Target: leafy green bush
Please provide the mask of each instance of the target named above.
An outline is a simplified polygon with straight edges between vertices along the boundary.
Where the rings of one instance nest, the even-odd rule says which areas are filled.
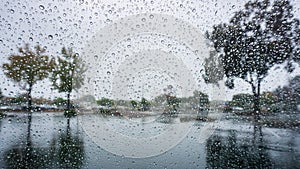
[[[67,104],[67,100],[66,100],[62,98],[58,97],[59,98],[55,98],[53,101],[53,105],[54,104],[57,106],[66,106]]]
[[[111,113],[111,109],[109,109],[99,108],[99,111],[98,112],[102,114],[110,114]]]
[[[77,111],[74,109],[70,109],[72,110],[65,110],[64,112],[64,116],[69,118],[72,117],[77,116]]]
[[[6,114],[5,114],[1,112],[0,113],[0,118],[6,117]]]

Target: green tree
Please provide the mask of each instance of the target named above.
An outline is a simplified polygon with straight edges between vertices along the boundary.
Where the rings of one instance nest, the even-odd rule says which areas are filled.
[[[293,104],[296,109],[296,105],[299,104],[300,104],[300,75],[299,75],[297,76],[296,76],[290,80],[289,81],[288,87],[289,87],[291,91],[291,95],[290,99],[293,101],[292,106]]]
[[[83,84],[84,82],[84,74],[86,71],[85,65],[80,57],[78,53],[73,52],[72,48],[68,48],[63,47],[61,53],[62,53],[62,57],[58,57],[56,66],[55,66],[51,79],[53,83],[53,87],[59,91],[60,92],[65,92],[67,95],[67,103],[66,113],[67,115],[71,108],[70,100],[70,96],[73,90],[77,91]]]
[[[98,105],[109,107],[115,106],[114,105],[114,100],[107,98],[102,97],[101,99],[96,101]]]
[[[178,108],[181,101],[180,99],[174,96],[168,95],[166,95],[167,105],[168,105],[168,109],[173,111],[174,113],[177,112],[177,108]]]
[[[248,110],[253,108],[253,95],[249,94],[242,93],[234,95],[231,102],[230,103],[231,106],[241,107],[242,108]]]
[[[261,95],[261,104],[267,107],[271,107],[269,106],[273,104],[276,103],[277,99],[272,92],[263,92]]]
[[[299,20],[294,18],[294,15],[292,14],[293,8],[288,0],[276,0],[272,3],[268,0],[259,1],[258,0],[247,2],[244,9],[235,13],[235,14],[229,23],[224,23],[214,26],[212,32],[206,34],[217,53],[205,61],[205,67],[209,67],[209,61],[214,60],[222,67],[224,75],[219,77],[226,77],[226,85],[230,88],[234,87],[234,78],[240,78],[249,83],[251,87],[254,98],[254,109],[255,119],[259,119],[260,107],[261,81],[268,75],[268,71],[275,65],[278,64],[287,63],[286,68],[289,71],[293,71],[292,60],[296,61],[299,56],[299,37],[300,33],[299,24]],[[206,82],[210,82],[211,69],[206,69],[204,78]]]
[[[11,103],[19,104],[26,103],[26,97],[24,95],[20,94],[18,95],[17,96],[12,98],[11,101]]]
[[[10,63],[4,63],[3,66],[4,72],[7,77],[20,85],[24,89],[27,91],[28,110],[32,110],[32,99],[31,95],[34,84],[48,77],[52,70],[54,66],[54,62],[53,58],[49,58],[46,54],[45,56],[46,49],[38,45],[34,47],[35,51],[31,50],[27,43],[24,48],[20,47],[18,51],[21,54],[14,54],[9,57]]]
[[[134,100],[131,100],[131,104],[134,110],[138,105],[138,102]]]
[[[149,110],[150,106],[151,105],[149,101],[144,98],[142,98],[140,103],[141,107],[141,110],[144,111]]]
[[[202,92],[196,90],[192,93],[194,94],[194,98],[198,100],[196,101],[199,101],[200,107],[204,107],[208,105],[209,103],[209,96],[206,94]]]
[[[64,99],[60,97],[57,98],[56,98],[53,100],[53,104],[57,106],[66,106],[67,104],[67,100]]]
[[[299,105],[300,103],[300,75],[299,75],[297,76],[296,76],[290,80],[289,81],[288,85],[281,87],[279,87],[273,92],[274,94],[277,98],[277,100],[280,104],[282,109],[287,110],[293,110],[293,111],[297,109],[297,105]]]

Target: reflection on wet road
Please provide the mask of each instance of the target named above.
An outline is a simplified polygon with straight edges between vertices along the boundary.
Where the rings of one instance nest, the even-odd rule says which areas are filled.
[[[131,135],[136,138],[147,137],[165,131],[166,127],[172,123],[187,123],[192,124],[189,132],[179,144],[163,154],[147,158],[129,158],[122,156],[116,155],[107,151],[93,141],[84,131],[77,117],[71,119],[69,127],[67,124],[67,119],[61,113],[34,113],[33,115],[30,134],[28,136],[26,114],[18,113],[0,120],[0,168],[125,168],[232,168],[296,168],[300,166],[300,132],[296,129],[271,128],[263,126],[255,126],[247,122],[224,118],[214,125],[215,129],[210,137],[204,143],[199,142],[199,130],[206,124],[214,122],[209,121],[180,121],[180,117],[171,117],[168,119],[153,120],[154,116],[131,119],[132,120],[120,117],[114,117],[98,118],[104,120],[97,123],[105,123],[113,125],[114,129],[125,135]],[[96,119],[98,115],[90,114],[88,115],[82,115],[82,119]],[[129,150],[133,147],[127,147]]]

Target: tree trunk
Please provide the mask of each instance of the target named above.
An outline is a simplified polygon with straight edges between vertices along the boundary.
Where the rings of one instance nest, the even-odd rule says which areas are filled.
[[[70,113],[69,115],[70,111],[69,113],[71,105],[70,100],[70,93],[72,92],[67,92],[67,110],[66,108],[67,114],[67,127],[70,128]]]
[[[27,98],[28,106],[27,104],[28,115],[28,119],[27,134],[27,140],[31,139],[30,138],[31,129],[32,113],[32,100],[31,93],[33,85],[31,84],[29,84],[29,86]]]
[[[31,84],[29,84],[29,87],[27,97],[28,101],[27,99],[28,103],[27,108],[30,113],[31,113],[32,107],[32,100],[31,93],[33,85]]]
[[[70,92],[68,92],[67,95],[67,110],[70,110],[70,106],[71,108],[70,103]]]
[[[70,126],[70,117],[67,117],[67,127],[69,130]]]
[[[252,83],[251,86],[252,84],[252,92],[254,97],[253,98],[253,105],[254,111],[253,115],[254,113],[254,118],[255,122],[259,122],[257,121],[260,120],[260,85],[261,87],[260,82],[260,80],[258,80],[257,87],[257,91],[255,86],[256,85]]]
[[[254,117],[256,123],[259,119],[260,121],[260,95],[259,94],[255,94],[254,97]]]
[[[253,100],[254,106],[253,104],[254,110],[254,123],[253,144],[260,146],[257,143],[261,144],[263,140],[262,127],[259,123],[261,110],[260,109],[260,86],[261,88],[260,82],[261,82],[259,78],[257,85],[257,91],[256,88],[253,83],[252,86],[252,91],[254,96]]]

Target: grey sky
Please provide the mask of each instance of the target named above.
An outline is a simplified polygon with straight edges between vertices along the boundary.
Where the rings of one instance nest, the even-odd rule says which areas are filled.
[[[212,1],[201,1],[197,0],[191,1],[129,1],[118,1],[108,0],[104,1],[90,0],[78,0],[74,1],[62,0],[30,0],[26,1],[22,0],[8,0],[1,3],[0,12],[0,53],[1,59],[0,63],[6,62],[9,55],[16,52],[18,47],[22,46],[26,43],[33,45],[38,43],[47,47],[47,54],[54,56],[59,55],[60,51],[63,46],[72,47],[81,54],[90,39],[102,28],[117,21],[122,18],[139,14],[165,14],[184,20],[196,28],[201,32],[211,29],[213,25],[223,22],[227,22],[234,12],[242,8],[245,1],[234,0],[229,2],[220,0]],[[299,69],[291,75],[283,72],[280,68],[275,71],[272,71],[266,80],[262,90],[273,90],[279,85],[285,84],[287,79],[300,73]],[[41,96],[52,98],[55,96],[64,96],[55,91],[51,91],[48,79],[35,85],[33,94],[36,98]],[[0,70],[0,77],[1,89],[5,95],[14,95],[21,91],[19,87],[5,77],[2,70]],[[250,91],[248,85],[238,80],[238,84],[234,90],[230,90],[226,89],[226,98],[230,98],[234,94],[243,91]],[[300,19],[300,3],[295,0],[293,0],[295,15]],[[97,96],[109,96],[106,91],[100,90]],[[191,66],[193,70],[201,69],[201,67],[195,67]],[[108,82],[99,85],[109,86]],[[196,81],[200,80],[196,77]],[[198,86],[202,84],[200,81]],[[208,88],[205,90],[212,90]]]

